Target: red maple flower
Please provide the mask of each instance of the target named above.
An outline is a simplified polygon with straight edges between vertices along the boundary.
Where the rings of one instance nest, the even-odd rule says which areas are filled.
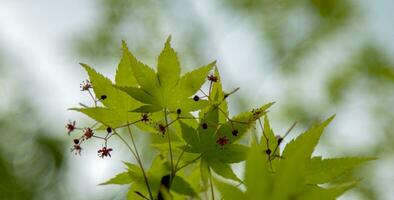
[[[216,142],[218,145],[223,146],[229,143],[229,138],[228,140],[226,136],[221,136],[223,137],[219,137]]]
[[[90,128],[85,128],[84,131],[84,135],[85,139],[87,139],[91,138],[94,134],[93,130]]]
[[[75,130],[76,126],[75,127],[76,122],[74,120],[73,122],[69,121],[69,123],[65,126],[68,131],[68,135],[69,134]]]
[[[147,113],[143,113],[141,116],[141,121],[147,123],[145,122],[149,122],[150,118],[149,120],[149,117]]]
[[[165,134],[166,130],[166,127],[164,125],[160,124],[158,126],[159,131],[163,134]]]
[[[218,77],[212,74],[211,74],[207,77],[209,81],[216,82],[218,81]]]
[[[86,91],[92,88],[91,82],[88,80],[84,81],[80,84],[81,91]]]
[[[112,148],[103,147],[102,149],[98,150],[98,153],[99,157],[103,158],[108,156],[111,157],[110,151],[111,153],[112,149]]]
[[[74,144],[72,149],[71,147],[71,152],[75,152],[75,155],[79,154],[80,156],[81,154],[82,149],[81,146],[79,144]]]

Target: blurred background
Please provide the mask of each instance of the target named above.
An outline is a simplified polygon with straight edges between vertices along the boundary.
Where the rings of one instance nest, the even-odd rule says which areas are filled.
[[[172,35],[172,44],[179,53],[184,72],[216,59],[227,91],[239,86],[241,90],[230,99],[231,113],[249,109],[270,101],[277,102],[269,114],[275,131],[283,134],[295,120],[299,124],[286,140],[290,140],[315,122],[336,113],[336,118],[328,128],[315,155],[331,156],[360,155],[378,156],[378,159],[357,171],[363,178],[360,184],[340,199],[345,200],[393,199],[394,169],[394,76],[394,1],[388,0],[222,0],[214,1],[168,0],[158,1],[116,0],[58,1],[0,0],[0,199],[71,199],[75,200],[92,199],[124,199],[126,187],[96,185],[124,169],[122,161],[131,161],[125,150],[115,140],[109,144],[115,148],[112,159],[102,159],[97,156],[97,150],[102,144],[98,142],[91,142],[85,146],[81,157],[70,152],[72,138],[68,136],[64,125],[70,120],[77,120],[81,126],[93,124],[88,118],[66,109],[89,101],[89,95],[80,91],[79,85],[87,76],[78,63],[89,63],[105,75],[113,78],[121,53],[121,39],[126,40],[131,51],[141,60],[153,66],[167,36]],[[140,149],[146,140],[139,138]]]

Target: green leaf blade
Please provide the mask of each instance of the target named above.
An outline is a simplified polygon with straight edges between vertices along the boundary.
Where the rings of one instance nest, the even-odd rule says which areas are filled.
[[[141,105],[141,103],[132,98],[124,92],[116,88],[112,83],[112,81],[102,75],[89,66],[85,64],[81,64],[88,74],[91,82],[93,86],[93,89],[98,99],[100,99],[103,94],[106,98],[99,101],[105,106],[116,110],[125,111],[132,110]]]
[[[173,48],[172,48],[170,43],[171,39],[171,36],[169,36],[165,44],[164,48],[160,54],[158,58],[158,76],[160,81],[160,85],[164,87],[164,88],[168,88],[170,89],[174,87],[177,83],[179,79],[180,75],[180,65],[177,54]]]
[[[208,74],[216,64],[216,61],[215,61],[211,63],[205,66],[204,66],[192,71],[185,74],[181,77],[179,85],[180,85],[179,92],[182,93],[182,96],[187,97],[189,97],[197,93],[200,89],[206,80]]]
[[[117,86],[123,86],[134,87],[138,85],[136,78],[135,79],[133,71],[131,65],[135,63],[135,58],[131,53],[129,50],[125,41],[122,41],[122,50],[123,52],[122,57],[118,65],[118,69],[117,69],[115,78],[115,82]]]
[[[308,173],[306,179],[309,184],[320,184],[327,183],[333,181],[340,176],[350,172],[355,168],[360,165],[368,161],[374,160],[374,158],[352,157],[339,158],[323,159],[320,157],[313,157],[307,167]]]
[[[125,172],[118,174],[114,177],[103,183],[99,184],[100,185],[106,185],[113,184],[120,185],[131,184],[133,181],[130,175],[129,176],[129,172]]]
[[[223,199],[228,200],[244,200],[248,199],[244,193],[236,187],[232,185],[215,180],[215,182],[214,182],[216,187],[219,191]]]

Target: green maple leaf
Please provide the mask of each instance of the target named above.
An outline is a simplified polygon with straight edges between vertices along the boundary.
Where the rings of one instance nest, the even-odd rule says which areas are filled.
[[[108,184],[122,185],[131,184],[129,191],[127,195],[128,199],[142,199],[140,195],[137,192],[141,194],[146,197],[149,197],[149,195],[143,175],[141,169],[137,165],[125,162],[127,167],[127,171],[121,173],[112,178],[105,182],[99,185],[110,185]],[[170,174],[170,166],[167,160],[166,160],[159,154],[153,161],[149,170],[146,171],[147,176],[152,194],[153,197],[157,197],[160,190],[160,185],[162,177]],[[170,188],[172,192],[174,192],[181,196],[183,195],[192,196],[196,196],[197,194],[187,181],[181,176],[178,175],[174,177]]]
[[[115,128],[128,122],[134,121],[138,120],[141,116],[136,113],[130,113],[129,111],[137,108],[141,106],[142,104],[129,96],[128,94],[120,90],[113,84],[111,80],[105,77],[86,64],[81,64],[88,74],[93,87],[94,92],[97,100],[98,98],[101,104],[102,103],[104,107],[77,108],[73,108],[70,110],[75,110],[83,113],[103,124]],[[118,72],[124,71],[124,66],[127,59],[127,54],[128,53],[124,52],[122,59],[120,63]],[[117,80],[126,84],[124,80],[117,75]],[[103,95],[107,98],[101,99]],[[132,82],[127,83],[129,84]]]
[[[314,126],[291,142],[287,144],[281,156],[284,159],[279,159],[274,167],[269,164],[268,157],[262,149],[262,146],[266,148],[267,142],[263,136],[260,146],[254,143],[250,150],[246,161],[245,174],[245,184],[246,190],[242,190],[233,185],[216,181],[216,186],[225,199],[270,199],[277,200],[296,199],[305,200],[321,199],[328,200],[335,199],[351,188],[354,187],[357,181],[353,180],[349,180],[346,182],[340,182],[336,181],[338,177],[350,172],[358,165],[374,158],[347,158],[321,159],[321,157],[311,157],[314,149],[317,144],[324,129],[334,117],[332,117],[322,123]],[[264,129],[268,138],[272,138],[273,134],[266,117]],[[319,184],[329,184],[328,186],[323,187]]]
[[[226,178],[238,181],[241,181],[234,173],[229,164],[244,161],[248,147],[235,143],[243,137],[253,125],[257,119],[261,117],[272,104],[273,103],[266,104],[259,108],[249,112],[242,113],[228,120],[227,103],[225,97],[220,81],[219,81],[212,86],[213,90],[209,96],[210,102],[210,106],[200,112],[200,117],[199,124],[197,128],[189,126],[181,121],[180,124],[182,133],[182,137],[187,144],[187,152],[201,155],[201,160],[200,164],[203,180],[206,181],[210,170],[211,169],[216,173]],[[218,141],[220,138],[225,139],[227,144],[221,145]],[[214,74],[220,79],[217,69]]]
[[[214,62],[187,73],[181,76],[180,64],[178,59],[177,54],[170,44],[171,37],[169,37],[166,42],[163,49],[158,58],[157,72],[153,69],[137,60],[131,53],[128,55],[131,61],[131,65],[130,65],[138,86],[119,84],[119,88],[127,93],[132,97],[145,104],[137,109],[132,110],[136,112],[153,112],[168,108],[171,112],[181,108],[184,111],[195,111],[208,105],[206,100],[195,101],[190,97],[198,91],[206,80],[207,75],[212,69],[216,62]]]

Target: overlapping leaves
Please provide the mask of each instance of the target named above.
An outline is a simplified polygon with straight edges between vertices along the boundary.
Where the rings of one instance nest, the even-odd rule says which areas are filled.
[[[211,103],[209,107],[201,111],[199,116],[200,118],[198,128],[193,128],[184,123],[181,122],[182,137],[186,141],[188,151],[194,153],[199,154],[201,157],[200,165],[203,181],[208,181],[205,177],[209,176],[210,170],[211,169],[218,174],[226,178],[232,179],[236,181],[241,181],[234,173],[230,166],[231,163],[237,163],[245,160],[245,157],[248,147],[235,143],[243,137],[254,124],[257,119],[261,117],[272,104],[272,103],[264,105],[257,109],[248,112],[242,113],[230,119],[227,110],[226,94],[222,90],[221,82],[219,81],[214,84],[212,93],[208,96]],[[216,70],[215,76],[220,78],[219,74]],[[226,144],[218,142],[220,140],[224,140]]]
[[[322,123],[314,126],[294,140],[287,144],[280,158],[277,158],[275,166],[272,166],[268,156],[262,153],[266,146],[265,139],[260,145],[253,144],[246,161],[245,178],[246,191],[243,191],[232,185],[217,181],[217,187],[225,199],[273,199],[277,200],[296,199],[304,200],[313,199],[335,199],[356,184],[357,180],[341,180],[340,178],[350,173],[359,165],[374,158],[365,158],[353,157],[345,158],[323,159],[320,157],[312,157],[313,150],[317,144],[324,129],[334,117],[332,117]],[[321,184],[327,184],[323,188]],[[266,124],[270,122],[265,120]],[[269,124],[264,127],[269,127]],[[268,130],[266,133],[272,131]]]
[[[126,171],[116,175],[116,176],[99,185],[106,185],[110,184],[121,185],[130,185],[129,193],[128,191],[127,196],[128,199],[141,199],[143,195],[145,197],[149,197],[142,171],[138,166],[130,163],[124,163],[127,167]],[[150,168],[146,173],[149,181],[150,188],[152,191],[154,197],[157,197],[160,191],[161,183],[162,178],[170,174],[170,166],[168,162],[162,155],[158,155],[153,161]],[[171,191],[176,193],[179,196],[196,196],[197,194],[186,180],[181,176],[174,176],[171,186]]]
[[[231,184],[215,181],[215,185],[225,199],[272,199],[276,200],[297,199],[334,199],[355,185],[356,181],[342,178],[358,166],[372,158],[342,158],[326,159],[311,156],[325,128],[333,117],[311,128],[294,140],[290,141],[281,154],[280,145],[270,125],[266,113],[272,102],[253,110],[229,117],[227,99],[231,93],[223,92],[220,75],[216,66],[213,73],[215,80],[210,81],[209,91],[203,92],[204,97],[195,99],[190,98],[200,91],[209,73],[215,67],[215,61],[181,76],[181,69],[177,54],[171,46],[169,36],[158,58],[156,71],[134,58],[123,41],[123,54],[117,70],[114,83],[87,65],[81,64],[87,72],[92,83],[94,92],[95,106],[72,109],[84,113],[104,126],[119,128],[131,122],[141,121],[142,113],[149,113],[149,121],[153,121],[154,126],[160,125],[164,127],[160,134],[168,134],[168,139],[175,138],[172,145],[164,140],[154,145],[160,152],[146,173],[151,191],[149,193],[141,167],[126,162],[127,170],[102,184],[130,184],[130,189],[127,195],[129,199],[147,198],[151,195],[163,198],[184,199],[185,196],[198,197],[198,193],[207,189],[206,185],[214,172],[222,177],[234,180],[244,185],[246,189],[242,190]],[[263,134],[260,143],[254,140],[251,147],[238,143],[263,116],[264,118]],[[241,180],[234,173],[231,164],[240,162],[246,160],[245,179]],[[170,177],[171,183],[164,191],[162,182],[164,177]],[[141,129],[146,123],[136,123]],[[197,111],[198,115],[191,115],[191,111]],[[201,178],[203,186],[199,187]],[[182,178],[189,175],[188,179]],[[167,117],[173,121],[168,121]]]

